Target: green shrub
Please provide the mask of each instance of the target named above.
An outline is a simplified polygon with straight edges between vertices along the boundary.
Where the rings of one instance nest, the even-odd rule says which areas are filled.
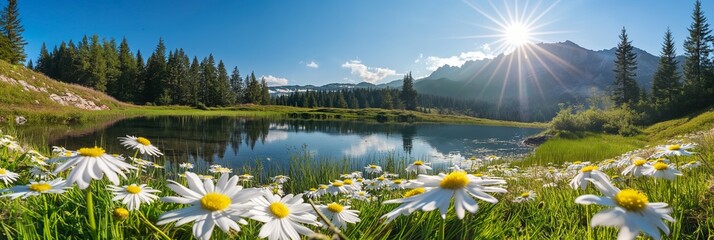
[[[602,132],[630,136],[638,134],[639,130],[636,126],[644,116],[633,111],[626,106],[605,110],[593,108],[585,109],[581,106],[573,107],[572,106],[566,107],[562,107],[557,115],[551,120],[551,129],[559,131],[568,131],[575,132],[579,131]]]

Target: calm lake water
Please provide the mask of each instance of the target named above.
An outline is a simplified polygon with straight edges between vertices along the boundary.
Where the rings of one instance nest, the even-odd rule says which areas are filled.
[[[236,168],[261,160],[271,164],[283,165],[287,164],[291,156],[298,156],[307,152],[319,158],[350,159],[359,162],[369,162],[391,156],[410,160],[421,159],[437,163],[467,158],[472,156],[481,157],[488,155],[512,155],[529,153],[533,149],[520,143],[525,137],[538,133],[541,129],[489,126],[446,124],[389,124],[341,121],[314,121],[234,118],[224,117],[199,118],[195,117],[153,117],[121,120],[81,132],[72,130],[54,131],[39,131],[52,136],[42,136],[47,146],[63,146],[70,150],[97,144],[107,147],[108,152],[132,155],[134,151],[128,151],[119,145],[118,137],[129,135],[143,136],[149,139],[165,153],[169,162],[192,162],[202,166],[213,163]]]

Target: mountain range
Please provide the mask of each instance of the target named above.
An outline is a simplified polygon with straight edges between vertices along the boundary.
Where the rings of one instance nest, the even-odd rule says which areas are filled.
[[[522,114],[528,115],[536,112],[547,115],[553,115],[558,103],[583,99],[595,92],[604,92],[614,79],[614,61],[616,48],[601,50],[592,50],[584,48],[570,41],[550,43],[526,44],[508,54],[501,54],[494,58],[466,62],[461,66],[442,66],[426,77],[415,81],[414,87],[419,93],[483,101],[501,105],[517,106]],[[360,88],[400,88],[402,79],[378,85],[364,82],[359,84],[335,83],[322,86],[287,86],[271,87],[272,93],[285,93],[297,91],[318,90],[332,91],[341,89]],[[653,55],[635,47],[638,66],[636,79],[639,85],[649,91],[653,76],[658,66],[659,57]],[[679,63],[683,63],[683,57],[678,57]]]

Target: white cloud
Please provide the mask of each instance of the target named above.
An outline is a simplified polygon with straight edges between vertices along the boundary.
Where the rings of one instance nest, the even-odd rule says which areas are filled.
[[[426,69],[430,71],[434,71],[440,67],[446,65],[459,67],[463,65],[466,61],[480,60],[488,58],[495,58],[488,44],[483,44],[479,50],[466,52],[461,52],[459,55],[447,57],[429,56],[424,58],[422,53],[415,61],[415,63],[424,62]]]
[[[357,74],[363,81],[371,83],[376,83],[390,76],[398,75],[395,70],[390,69],[386,68],[380,68],[368,67],[362,63],[358,60],[351,60],[341,65],[344,68],[349,68],[352,74]]]
[[[306,64],[306,67],[313,68],[319,68],[319,64],[317,63],[313,60]]]
[[[266,76],[261,76],[260,79],[262,79],[264,78],[268,86],[280,86],[287,85],[288,83],[288,79],[284,78],[281,78],[270,75]]]
[[[364,155],[371,151],[380,152],[387,152],[396,150],[397,146],[396,142],[387,138],[376,134],[372,134],[361,138],[359,144],[353,145],[343,151],[344,154],[355,157],[359,157]]]

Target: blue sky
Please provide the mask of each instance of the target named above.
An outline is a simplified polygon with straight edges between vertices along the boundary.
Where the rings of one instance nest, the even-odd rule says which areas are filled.
[[[426,76],[442,64],[458,65],[466,60],[496,55],[502,50],[503,36],[496,36],[504,29],[488,17],[499,19],[497,15],[521,15],[530,20],[543,16],[532,22],[535,42],[556,42],[570,40],[586,48],[599,50],[616,46],[620,29],[626,27],[634,45],[658,56],[664,32],[668,26],[674,33],[679,55],[691,20],[690,16],[694,1],[653,0],[649,1],[588,0],[570,1],[442,1],[431,0],[297,1],[88,1],[20,1],[20,12],[25,29],[26,53],[33,59],[37,58],[41,44],[45,42],[49,48],[69,39],[80,40],[83,35],[97,34],[101,37],[120,39],[126,37],[133,52],[140,49],[146,58],[162,36],[168,49],[183,48],[188,54],[203,57],[211,53],[230,67],[237,66],[243,75],[253,70],[257,76],[266,76],[271,84],[310,84],[319,85],[335,82],[363,82],[383,83],[401,78],[402,74],[411,71],[416,78]],[[714,3],[705,1],[703,8],[711,23],[714,18]]]

